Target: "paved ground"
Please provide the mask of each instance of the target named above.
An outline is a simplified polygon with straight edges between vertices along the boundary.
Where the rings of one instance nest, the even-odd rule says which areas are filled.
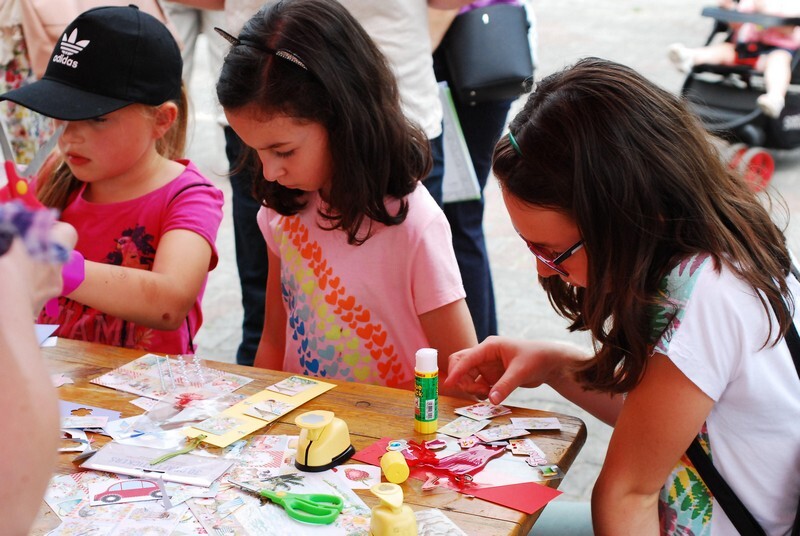
[[[683,78],[666,60],[665,52],[669,43],[680,41],[692,45],[701,45],[711,28],[710,21],[699,16],[703,4],[692,0],[677,0],[667,3],[657,3],[650,0],[538,0],[534,3],[538,20],[539,56],[536,78],[540,78],[584,56],[598,56],[628,64],[670,91],[679,91]],[[589,344],[585,338],[568,334],[564,329],[565,323],[552,312],[536,282],[533,260],[511,228],[494,182],[486,190],[487,210],[485,226],[494,276],[501,334],[525,338],[551,338]],[[220,263],[210,277],[204,302],[205,324],[197,338],[203,357],[233,362],[240,335],[241,310],[229,205],[225,206],[226,213],[218,240]],[[515,404],[577,415],[584,419],[589,431],[589,439],[563,484],[564,500],[587,500],[605,454],[611,429],[575,407],[547,388],[521,390],[512,397]],[[216,125],[213,92],[213,76],[198,69],[191,84],[197,119],[189,155],[229,195],[229,186],[224,175],[227,168],[221,131]],[[783,197],[790,211],[800,209],[800,151],[776,153],[777,171],[772,183],[773,189]],[[795,223],[788,230],[796,252],[800,229]],[[204,66],[202,45],[197,68]]]

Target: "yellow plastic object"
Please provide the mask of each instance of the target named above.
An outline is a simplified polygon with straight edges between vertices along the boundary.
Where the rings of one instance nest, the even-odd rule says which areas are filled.
[[[349,431],[346,423],[342,420],[335,417],[333,412],[322,410],[317,410],[301,414],[294,421],[301,430],[298,441],[295,459],[295,466],[302,471],[313,472],[318,472],[330,469],[348,460],[356,452],[350,442]]]
[[[384,475],[389,482],[396,484],[400,484],[404,482],[408,479],[410,471],[406,460],[401,451],[389,451],[381,457],[380,465]]]
[[[415,353],[415,415],[414,428],[416,432],[424,434],[434,434],[438,428],[438,351],[431,348],[422,348]]]
[[[372,509],[370,536],[418,536],[417,525],[413,510],[407,505],[403,505],[403,491],[397,484],[389,483],[382,483],[371,486],[370,491],[382,502]]]

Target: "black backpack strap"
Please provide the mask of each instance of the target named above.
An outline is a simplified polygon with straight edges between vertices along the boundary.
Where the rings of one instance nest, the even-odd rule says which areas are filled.
[[[687,455],[707,487],[739,533],[743,535],[761,536],[766,534],[763,529],[720,474],[714,466],[710,458],[700,444],[699,440],[696,436],[687,451]]]

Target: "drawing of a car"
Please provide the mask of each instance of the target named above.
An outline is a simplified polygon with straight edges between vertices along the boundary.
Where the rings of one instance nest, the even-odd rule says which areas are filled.
[[[153,498],[158,499],[162,497],[161,491],[157,483],[151,480],[137,479],[131,479],[113,484],[105,491],[95,495],[93,500],[108,503],[114,503],[123,499],[143,497],[149,496]]]

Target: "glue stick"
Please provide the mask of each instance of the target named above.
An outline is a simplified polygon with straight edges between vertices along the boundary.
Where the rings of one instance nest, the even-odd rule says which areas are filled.
[[[415,431],[420,433],[427,434],[435,433],[438,427],[438,351],[431,348],[422,348],[416,352],[415,377]]]

